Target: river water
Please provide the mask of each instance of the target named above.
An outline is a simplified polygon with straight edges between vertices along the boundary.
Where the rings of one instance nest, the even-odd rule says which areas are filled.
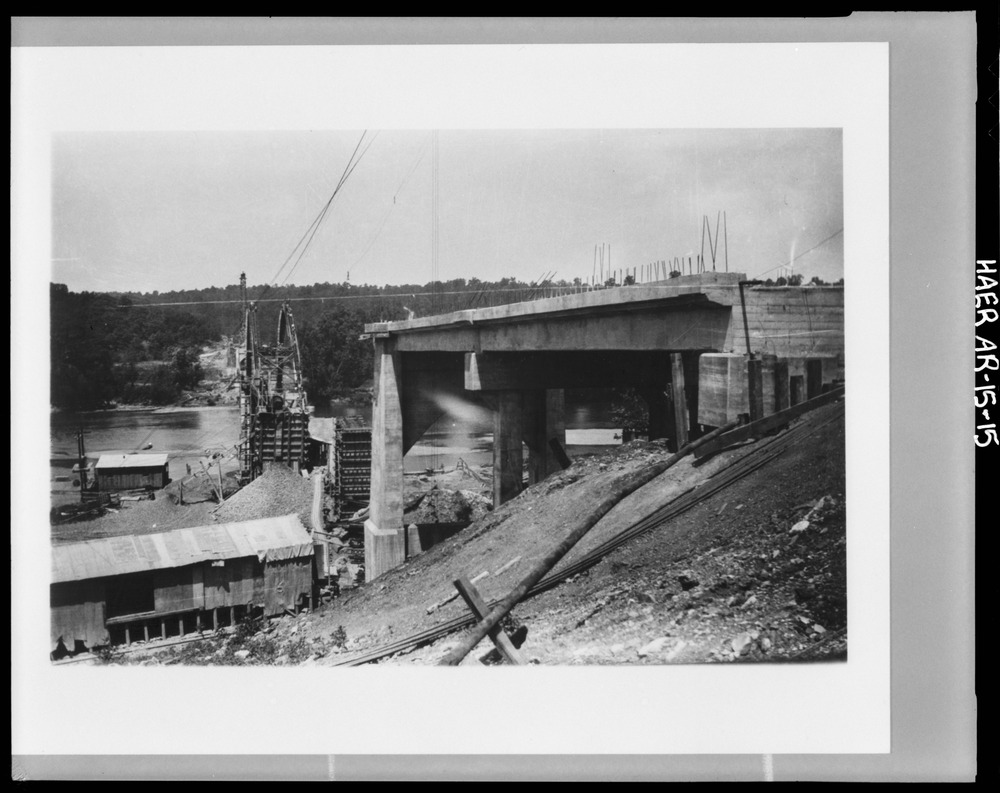
[[[170,479],[179,479],[188,473],[188,465],[194,472],[218,454],[220,460],[234,454],[239,435],[239,415],[237,406],[98,411],[82,413],[52,413],[50,425],[53,492],[71,487],[72,481],[66,482],[66,469],[76,462],[78,429],[83,429],[86,457],[92,461],[104,454],[167,454]],[[224,466],[227,471],[235,470],[237,464],[234,458]]]
[[[100,411],[81,413],[53,413],[50,420],[53,474],[72,465],[77,452],[77,430],[83,429],[86,456],[93,461],[103,454],[147,453],[168,455],[170,478],[176,479],[186,475],[188,466],[199,471],[201,463],[220,454],[226,459],[234,455],[239,435],[239,416],[237,406]],[[472,466],[490,463],[492,453],[492,413],[480,407],[458,400],[441,404],[446,412],[405,456],[405,470],[454,467],[459,459]],[[568,452],[572,456],[598,450],[621,442],[611,422],[609,399],[591,392],[575,399],[567,395],[566,411]],[[314,415],[318,417],[359,416],[367,422],[371,421],[371,408],[338,401],[317,405]],[[227,468],[236,468],[234,459]]]

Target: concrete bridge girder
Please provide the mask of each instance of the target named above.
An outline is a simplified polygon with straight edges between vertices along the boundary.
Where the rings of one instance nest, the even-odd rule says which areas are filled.
[[[369,580],[405,561],[405,541],[402,523],[403,456],[445,411],[445,398],[459,398],[489,407],[494,413],[494,503],[498,505],[518,494],[522,486],[523,444],[528,448],[529,482],[539,481],[560,467],[559,450],[565,455],[564,388],[624,386],[636,388],[650,407],[650,436],[667,437],[675,448],[699,429],[699,356],[706,352],[747,353],[737,283],[744,275],[710,273],[666,285],[595,291],[530,302],[365,326],[375,344],[371,512],[366,527],[366,569]],[[809,354],[843,358],[843,290],[834,288],[796,289],[747,289],[747,319],[752,353],[786,357],[801,355],[806,342]],[[779,364],[774,378],[795,381]]]
[[[366,570],[383,571],[406,561],[406,550],[403,517],[403,457],[421,437],[446,411],[447,398],[470,401],[490,409],[494,413],[493,500],[498,507],[523,490],[524,447],[528,448],[528,482],[533,485],[562,468],[566,459],[565,388],[636,387],[650,406],[652,437],[677,438],[687,432],[688,410],[667,397],[666,386],[679,378],[681,354],[662,351],[547,351],[491,353],[459,352],[401,352],[393,339],[376,339],[373,414],[372,494],[369,519],[366,523]]]
[[[466,322],[443,328],[428,328],[400,334],[396,339],[400,352],[444,351],[469,352],[532,352],[542,350],[554,352],[587,351],[721,349],[729,332],[732,307],[703,301],[670,307],[647,307],[575,317],[530,318],[508,323],[498,322]]]

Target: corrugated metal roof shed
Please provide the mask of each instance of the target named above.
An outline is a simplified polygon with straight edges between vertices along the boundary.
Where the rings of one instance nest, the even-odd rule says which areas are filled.
[[[52,584],[157,569],[180,567],[209,560],[220,560],[256,556],[262,561],[298,558],[313,554],[311,538],[298,516],[293,515],[236,523],[220,524],[155,534],[122,536],[54,546],[52,550]]]
[[[102,455],[96,465],[96,469],[119,468],[136,468],[161,467],[168,463],[168,454],[151,454],[147,455],[135,454],[129,455]]]

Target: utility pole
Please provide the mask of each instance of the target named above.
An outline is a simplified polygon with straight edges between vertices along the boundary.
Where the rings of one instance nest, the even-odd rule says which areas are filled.
[[[756,358],[751,348],[744,291],[744,287],[762,284],[759,280],[739,281],[739,287],[746,346],[748,357],[748,394],[750,421],[755,421],[763,417],[762,362]]]
[[[87,485],[87,479],[86,462],[83,433],[83,428],[78,428],[77,436],[78,442],[78,464],[80,479],[80,489],[81,501],[85,500],[85,493]]]

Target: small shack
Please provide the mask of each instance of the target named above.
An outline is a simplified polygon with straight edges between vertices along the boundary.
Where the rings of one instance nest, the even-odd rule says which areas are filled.
[[[146,488],[161,489],[170,482],[168,471],[168,454],[129,454],[125,455],[102,455],[95,466],[98,490],[106,492]]]
[[[165,638],[208,629],[230,626],[249,615],[275,616],[287,611],[296,611],[313,596],[313,545],[309,534],[296,514],[281,517],[176,530],[158,534],[121,536],[53,546],[50,594],[52,647],[57,651],[60,643],[69,651],[111,644],[130,643],[138,639]]]

